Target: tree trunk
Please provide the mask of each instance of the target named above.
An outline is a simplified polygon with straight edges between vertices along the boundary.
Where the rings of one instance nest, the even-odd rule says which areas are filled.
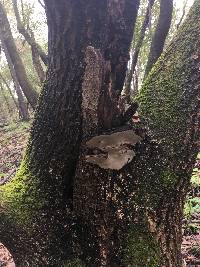
[[[8,84],[6,80],[2,75],[0,72],[0,77],[3,82],[8,90],[13,101],[17,109],[19,109],[18,103],[17,102],[11,90],[9,85]]]
[[[22,92],[19,84],[17,78],[14,67],[13,66],[11,59],[8,52],[6,48],[2,42],[4,52],[7,60],[11,75],[14,85],[15,90],[18,98],[18,103],[17,108],[19,109],[19,113],[22,120],[25,121],[29,120],[29,116],[27,106]]]
[[[149,0],[148,6],[146,12],[142,26],[140,32],[138,40],[135,47],[133,49],[131,61],[131,67],[127,74],[125,85],[125,93],[127,101],[129,104],[131,101],[131,96],[130,98],[131,90],[131,85],[134,73],[135,73],[135,71],[137,63],[140,50],[142,46],[143,41],[145,36],[146,29],[149,23],[150,16],[152,7],[153,7],[155,0]]]
[[[174,267],[181,266],[181,222],[183,205],[198,149],[199,133],[199,66],[199,53],[200,41],[197,37],[200,33],[199,21],[200,1],[196,0],[188,18],[180,29],[179,34],[166,51],[148,78],[138,99],[143,119],[148,130],[144,139],[133,148],[136,155],[130,163],[118,170],[104,169],[88,162],[88,156],[93,153],[96,159],[101,152],[98,148],[93,151],[88,146],[91,137],[105,133],[124,134],[127,125],[113,128],[113,123],[116,124],[115,113],[119,92],[122,88],[125,75],[125,58],[127,63],[133,25],[138,3],[131,1],[118,2],[114,1],[58,1],[46,1],[49,30],[49,50],[50,62],[47,78],[47,83],[41,95],[26,154],[16,178],[1,188],[1,198],[0,234],[1,240],[13,254],[19,266],[27,266],[21,255],[27,260],[30,266],[62,266],[64,258],[66,266],[95,266]],[[25,240],[24,244],[11,233],[14,228]],[[113,112],[108,116],[108,99]],[[112,97],[108,98],[108,89]],[[116,77],[119,72],[122,76]]]
[[[48,57],[41,47],[40,46],[35,40],[33,36],[26,30],[21,20],[20,15],[18,10],[17,1],[18,0],[12,0],[13,6],[14,11],[17,23],[17,28],[20,34],[21,33],[24,37],[25,39],[31,47],[40,57],[45,65],[48,65]]]
[[[2,3],[0,1],[0,37],[9,54],[17,76],[18,81],[22,89],[22,90],[33,109],[35,109],[36,108],[38,95],[36,91],[32,88],[32,86],[29,81],[22,61],[20,57],[15,44],[7,17]]]
[[[5,226],[1,232],[2,242],[12,251],[16,262],[21,266],[25,265],[21,258],[20,253],[26,253],[25,258],[31,266],[61,266],[63,259],[69,259],[74,247],[68,245],[71,241],[71,236],[74,230],[73,215],[67,214],[72,207],[73,182],[81,139],[81,122],[82,82],[85,66],[85,48],[90,45],[100,49],[108,66],[105,75],[105,94],[110,84],[112,88],[112,94],[117,100],[123,87],[129,48],[132,39],[133,29],[137,13],[138,1],[127,0],[122,3],[117,3],[113,1],[90,1],[45,1],[49,31],[49,66],[46,83],[41,95],[31,134],[29,145],[24,159],[16,178],[5,186],[2,195],[5,205],[10,211],[5,215],[7,225],[16,223],[25,230],[27,242],[32,242],[34,249],[27,245],[25,252],[20,248],[24,246],[19,244],[19,240],[12,240],[18,244],[14,248],[9,245],[10,235]],[[115,115],[111,115],[100,123],[109,127]],[[101,112],[108,114],[111,108],[108,104]],[[21,190],[15,186],[19,181]],[[76,224],[76,231],[80,225]],[[116,109],[116,100],[113,105]],[[109,82],[112,76],[112,84]],[[107,96],[107,102],[111,101]],[[29,191],[29,194],[24,187]]]
[[[2,94],[3,97],[7,107],[9,115],[12,116],[12,109],[10,107],[9,101],[7,97],[4,92],[4,90],[1,83],[0,82],[0,86]]]
[[[33,65],[36,71],[40,81],[42,84],[45,80],[45,73],[43,69],[42,64],[41,64],[39,55],[37,51],[34,47],[31,48],[32,56]]]
[[[151,69],[158,59],[163,51],[164,46],[166,38],[168,34],[170,27],[172,18],[173,8],[173,0],[160,0],[160,14],[158,19],[158,23],[156,27],[155,32],[152,39],[149,55],[145,72],[145,77],[147,76]]]

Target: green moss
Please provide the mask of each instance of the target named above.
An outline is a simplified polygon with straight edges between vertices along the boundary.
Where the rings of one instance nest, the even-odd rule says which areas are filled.
[[[136,225],[132,225],[129,229],[128,234],[125,241],[125,244],[123,252],[124,256],[124,262],[127,267],[159,267],[160,265],[160,258],[159,247],[154,238],[145,227]]]
[[[161,143],[163,147],[168,154],[173,155],[180,151],[183,146],[183,141],[186,139],[188,126],[187,124],[190,117],[190,113],[193,109],[192,105],[196,100],[196,92],[193,91],[195,86],[194,82],[200,70],[198,69],[200,40],[196,37],[200,31],[199,23],[200,1],[197,0],[186,22],[180,30],[175,38],[160,58],[153,68],[148,76],[138,97],[138,100],[140,104],[140,110],[148,125],[152,136],[157,142]]]
[[[163,180],[163,185],[166,187],[171,186],[176,184],[178,179],[178,176],[175,174],[170,170],[166,168],[165,170],[164,168],[162,174],[161,172],[162,182]]]
[[[75,259],[73,260],[68,261],[62,266],[65,267],[86,267],[86,265],[79,259]]]
[[[42,197],[40,193],[39,182],[37,177],[33,176],[30,170],[29,165],[29,157],[27,153],[22,162],[20,168],[17,173],[14,179],[8,183],[1,187],[0,198],[0,204],[4,207],[8,217],[9,217],[14,221],[19,224],[26,225],[30,225],[31,221],[37,214],[40,210],[44,204],[44,194]]]

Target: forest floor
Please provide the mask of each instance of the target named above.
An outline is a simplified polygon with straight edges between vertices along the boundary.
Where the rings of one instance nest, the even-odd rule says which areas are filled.
[[[198,156],[197,162],[193,173],[191,190],[188,196],[187,202],[185,206],[185,215],[183,227],[183,238],[182,249],[183,257],[187,266],[196,267],[200,267],[200,157]],[[29,133],[30,125],[29,123],[14,123],[7,126],[0,128],[0,186],[12,179],[14,176],[22,158],[24,150],[25,149]],[[0,267],[13,267],[15,266],[9,254],[5,249],[1,243],[0,246]]]

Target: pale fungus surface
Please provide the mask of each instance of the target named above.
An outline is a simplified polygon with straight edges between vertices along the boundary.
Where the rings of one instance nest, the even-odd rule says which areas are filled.
[[[132,130],[128,130],[126,131],[118,132],[108,135],[102,135],[94,137],[87,142],[86,143],[87,147],[91,149],[96,149],[94,148],[100,149],[101,153],[94,155],[86,155],[86,161],[89,163],[98,165],[101,168],[105,169],[120,170],[124,166],[130,162],[131,162],[135,155],[135,153],[131,147],[143,139],[139,136]]]

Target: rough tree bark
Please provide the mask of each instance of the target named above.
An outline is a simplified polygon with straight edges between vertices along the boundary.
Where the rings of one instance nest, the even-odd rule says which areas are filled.
[[[31,47],[40,57],[45,65],[48,65],[48,57],[41,47],[35,40],[35,39],[25,28],[22,21],[21,20],[17,4],[17,0],[12,0],[13,6],[14,11],[17,23],[17,28],[20,34],[21,33],[24,37],[25,39]]]
[[[137,63],[140,50],[145,36],[146,29],[149,23],[150,16],[152,7],[153,7],[155,0],[149,0],[148,6],[146,12],[142,26],[140,31],[138,40],[135,47],[134,46],[132,56],[131,63],[131,67],[127,74],[126,80],[125,83],[125,92],[124,92],[128,103],[132,102],[131,101],[130,96],[131,89],[131,85],[133,77]]]
[[[17,78],[22,90],[28,101],[34,110],[36,108],[38,95],[36,91],[33,88],[29,81],[21,58],[18,53],[17,48],[14,41],[10,27],[9,22],[7,18],[5,10],[2,3],[0,1],[0,37],[9,54],[17,76]]]
[[[18,103],[17,108],[19,109],[19,113],[20,117],[23,121],[25,121],[29,120],[29,115],[27,106],[21,89],[18,81],[17,78],[14,67],[13,66],[11,59],[8,52],[6,48],[2,42],[4,52],[6,57],[7,62],[9,67],[11,76],[13,81],[15,90],[17,95],[18,101]]]
[[[113,131],[110,127],[117,124],[114,118],[106,115],[108,102],[101,99],[106,95],[115,110],[119,92],[109,99],[108,91],[120,87],[125,75],[124,63],[128,53],[134,21],[132,15],[136,13],[136,1],[126,1],[120,7],[116,1],[61,1],[46,1],[49,30],[49,46],[50,64],[47,77],[47,82],[40,99],[26,154],[16,178],[1,188],[0,238],[12,253],[19,266],[27,266],[26,261],[32,266],[62,266],[62,260],[66,259],[66,266],[95,266],[174,267],[181,266],[181,222],[183,205],[199,145],[199,83],[200,41],[197,37],[200,33],[200,28],[198,24],[200,11],[200,0],[196,1],[187,19],[180,29],[177,36],[160,59],[149,76],[138,99],[144,123],[148,130],[147,135],[134,149],[136,155],[134,159],[119,171],[102,169],[87,162],[86,157],[90,152],[85,142],[94,135]],[[120,80],[116,80],[114,73],[119,70],[124,72]],[[115,127],[114,131],[124,130],[120,128]],[[16,237],[19,231],[21,239]],[[123,46],[124,50],[117,50]]]
[[[147,76],[152,67],[155,63],[161,54],[163,50],[166,38],[170,28],[172,18],[173,8],[173,0],[160,0],[160,12],[157,25],[152,40],[149,54],[146,68],[145,73],[145,77]]]

